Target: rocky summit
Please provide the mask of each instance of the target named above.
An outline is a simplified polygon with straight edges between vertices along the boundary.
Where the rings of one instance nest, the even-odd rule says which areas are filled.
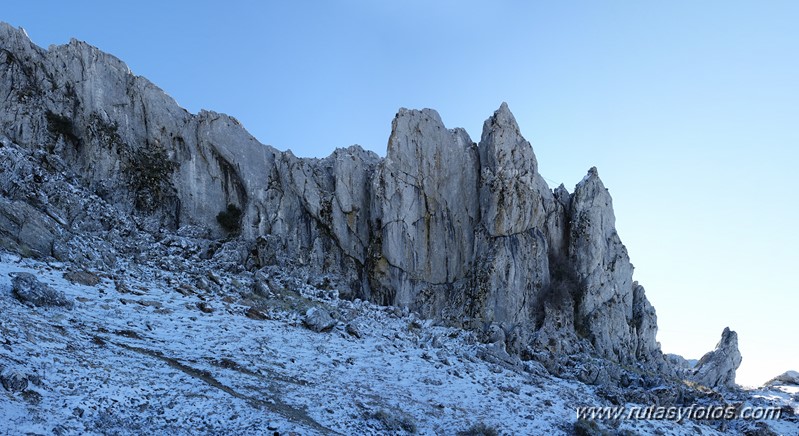
[[[633,266],[616,228],[611,196],[593,167],[570,193],[563,185],[552,191],[539,172],[537,158],[505,102],[486,121],[478,144],[462,129],[447,129],[437,111],[400,109],[393,120],[385,159],[354,145],[321,159],[304,159],[257,142],[234,117],[207,111],[192,115],[146,78],[135,76],[121,60],[77,40],[45,50],[33,44],[23,30],[0,23],[0,243],[6,279],[0,357],[6,391],[0,400],[8,416],[5,431],[83,433],[180,431],[234,434],[297,431],[301,434],[402,432],[482,434],[539,432],[660,431],[670,433],[765,431],[762,421],[631,422],[575,419],[575,406],[637,403],[677,406],[699,402],[742,405],[755,398],[734,385],[735,371],[741,360],[735,332],[725,330],[719,346],[692,367],[678,358],[664,356],[656,340],[657,318],[642,286],[633,280]],[[104,367],[106,379],[52,380],[74,370],[70,356],[87,365],[103,366],[97,356],[143,370]],[[126,379],[148,377],[147,365],[162,365],[184,384],[166,393]],[[522,393],[561,411],[541,419],[507,401]],[[201,410],[175,406],[176,396],[191,395],[193,382],[215,392],[204,396]],[[236,401],[235,419],[196,421],[196,414],[212,414],[225,400]],[[381,386],[413,402],[434,402],[405,410],[380,394]],[[346,382],[350,402],[331,401],[337,378]],[[474,424],[456,410],[475,410],[476,404],[489,410]],[[485,402],[458,404],[457,396],[482,390]],[[121,411],[108,406],[108,398],[121,398],[134,408]],[[285,385],[266,394],[252,386],[276,381]],[[47,414],[60,399],[74,409]],[[436,390],[451,394],[449,403],[434,403]],[[190,345],[174,331],[193,335],[200,344]],[[50,362],[34,357],[51,351],[61,357]],[[378,375],[381,371],[409,382],[397,384]],[[364,374],[335,375],[339,366]],[[331,336],[329,346],[314,340],[321,335]],[[266,336],[285,344],[264,346]],[[231,349],[237,339],[248,348]],[[275,419],[255,418],[259,410]]]

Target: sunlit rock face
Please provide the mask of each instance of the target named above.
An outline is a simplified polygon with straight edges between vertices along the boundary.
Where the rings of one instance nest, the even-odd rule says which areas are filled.
[[[4,142],[60,158],[91,192],[114,206],[120,215],[132,215],[143,230],[154,233],[192,226],[213,238],[240,237],[251,249],[242,255],[242,268],[251,269],[273,266],[335,276],[340,289],[346,296],[406,307],[425,316],[483,332],[504,342],[509,351],[522,354],[584,350],[618,362],[663,360],[655,340],[656,316],[641,287],[632,280],[633,267],[616,230],[610,194],[593,168],[571,194],[562,186],[552,191],[539,173],[536,157],[506,103],[485,121],[479,145],[462,129],[447,129],[436,110],[400,110],[394,118],[385,159],[354,145],[321,159],[304,159],[257,142],[233,117],[208,111],[191,114],[145,78],[133,75],[122,61],[78,40],[45,50],[34,45],[22,31],[0,23],[0,130]],[[88,218],[62,199],[53,198],[45,205],[10,196],[2,205],[0,231],[5,246],[46,257]],[[11,201],[23,201],[31,207],[12,207]]]
[[[742,357],[738,348],[738,337],[736,332],[730,330],[727,326],[722,333],[721,339],[714,350],[704,355],[699,361],[693,369],[691,377],[693,380],[701,384],[715,389],[722,388],[731,388],[736,386],[735,381],[736,371],[742,361]]]
[[[583,180],[576,186],[570,206],[569,259],[575,270],[579,284],[577,297],[577,326],[586,334],[597,349],[607,357],[625,354],[620,350],[634,350],[638,348],[635,327],[631,324],[634,317],[634,289],[632,279],[633,267],[615,228],[615,221],[610,194],[599,178],[596,168],[591,168]]]
[[[380,302],[410,306],[431,314],[443,301],[434,295],[419,295],[429,286],[445,288],[467,275],[473,260],[475,226],[479,216],[479,205],[476,197],[479,166],[476,147],[463,129],[447,130],[438,113],[429,109],[419,111],[401,109],[393,121],[386,158],[380,163],[372,183],[373,257],[370,270],[375,298]],[[433,308],[422,308],[422,304],[432,304]]]
[[[44,50],[32,44],[23,32],[4,24],[0,28],[3,45],[3,69],[0,73],[0,92],[5,102],[0,121],[4,134],[19,145],[44,148],[65,158],[98,195],[127,212],[136,210],[157,218],[163,227],[174,228],[186,223],[214,223],[217,214],[229,204],[245,206],[248,193],[257,196],[266,179],[262,165],[274,151],[258,143],[232,118],[208,112],[192,115],[178,106],[175,101],[145,78],[133,75],[122,61],[78,40]],[[222,232],[218,225],[211,225],[213,232],[221,237]]]

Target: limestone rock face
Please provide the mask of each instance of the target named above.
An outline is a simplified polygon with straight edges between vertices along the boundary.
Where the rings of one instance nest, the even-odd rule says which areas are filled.
[[[517,123],[505,102],[497,111],[485,122],[479,147],[480,172],[478,197],[480,201],[480,224],[476,230],[475,249],[476,260],[473,265],[469,283],[463,291],[468,301],[465,311],[469,317],[484,323],[505,323],[507,329],[519,324],[536,323],[541,296],[550,283],[549,256],[562,247],[562,231],[550,232],[550,224],[561,230],[564,226],[562,207],[554,201],[553,194],[539,173],[537,161],[530,143],[523,138]]]
[[[210,228],[218,237],[224,233],[216,221],[216,215],[231,203],[245,210],[248,195],[258,195],[266,181],[264,163],[275,151],[255,141],[234,118],[210,112],[191,115],[160,89],[144,78],[133,75],[122,61],[80,41],[43,50],[32,44],[23,31],[0,23],[0,38],[4,41],[0,58],[4,68],[0,72],[0,96],[6,103],[0,117],[0,127],[12,142],[33,148],[43,145],[64,158],[99,196],[126,212],[138,210],[158,218],[162,226],[175,229],[184,224],[197,224]],[[244,234],[254,235],[256,226],[248,226]],[[256,208],[248,208],[246,218],[252,218]]]
[[[655,359],[662,360],[658,354],[660,349],[660,345],[656,342],[657,322],[657,317],[655,309],[651,304],[646,297],[644,287],[633,281],[633,301],[632,336],[635,347],[635,358],[646,361],[651,361]]]
[[[244,233],[247,237],[258,239],[257,248],[260,267],[279,263],[283,266],[298,265],[317,271],[333,272],[343,277],[350,286],[350,291],[359,296],[366,280],[364,270],[372,237],[371,214],[371,180],[379,159],[377,155],[358,146],[353,146],[346,149],[338,149],[329,157],[322,159],[301,159],[288,152],[274,154],[260,164],[267,180],[261,190],[261,198],[250,198],[249,214],[245,214]]]
[[[538,172],[538,164],[530,143],[522,137],[518,126],[507,105],[503,103],[499,109],[485,122],[479,149],[481,171],[480,204],[482,222],[489,236],[506,236],[523,232],[534,227],[541,228],[546,217],[543,203],[552,201],[552,193]]]
[[[500,338],[509,353],[533,355],[587,352],[618,362],[665,363],[655,339],[656,317],[642,287],[632,280],[633,267],[617,233],[610,194],[593,168],[570,195],[563,185],[552,191],[541,176],[533,149],[504,102],[484,124],[479,146],[461,129],[448,129],[436,111],[400,109],[393,121],[385,159],[354,145],[321,159],[304,159],[257,142],[234,117],[205,110],[191,115],[147,79],[133,75],[122,61],[78,40],[45,50],[33,45],[23,31],[0,22],[0,141],[0,243],[7,249],[38,257],[76,258],[63,242],[100,229],[121,238],[138,230],[159,239],[164,232],[186,229],[208,238],[238,237],[238,248],[226,254],[237,267],[255,272],[265,267],[336,276],[337,289],[347,297],[400,306],[453,325],[489,332],[486,337]],[[75,202],[58,192],[54,181],[71,175],[90,195],[87,201]],[[138,243],[128,249],[135,257],[147,243]],[[94,263],[114,264],[110,254]]]
[[[693,371],[692,379],[699,383],[712,388],[732,388],[736,386],[735,381],[735,375],[737,368],[741,365],[742,357],[738,348],[738,340],[737,333],[726,327],[722,334],[721,339],[714,350],[704,355],[696,365]]]
[[[645,297],[643,288],[632,281],[633,266],[615,228],[615,218],[609,193],[600,179],[596,168],[591,168],[586,176],[576,187],[570,203],[570,229],[568,254],[579,284],[577,299],[577,329],[587,336],[598,351],[606,357],[616,357],[628,361],[640,359],[647,360],[658,348],[654,338],[656,323],[654,310]]]
[[[419,292],[430,286],[446,286],[465,276],[473,260],[474,230],[479,214],[479,206],[476,195],[477,189],[478,160],[476,147],[463,129],[447,130],[437,112],[428,109],[420,111],[401,109],[393,121],[386,159],[378,165],[372,185],[374,195],[371,202],[373,233],[371,268],[373,298],[377,301],[416,308],[421,306]],[[433,308],[440,304],[426,301]]]
[[[353,258],[360,264],[365,264],[368,254],[369,242],[371,238],[371,181],[376,167],[380,159],[376,154],[364,150],[357,145],[346,149],[337,149],[328,160],[334,187],[331,203],[330,227],[344,253]]]

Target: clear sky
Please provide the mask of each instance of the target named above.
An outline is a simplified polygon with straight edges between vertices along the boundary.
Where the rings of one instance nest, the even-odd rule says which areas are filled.
[[[260,141],[302,156],[323,157],[336,148],[357,143],[384,156],[391,120],[399,107],[437,109],[448,127],[464,127],[478,142],[483,121],[506,100],[539,159],[540,171],[553,187],[562,182],[571,190],[594,164],[614,199],[618,229],[636,267],[635,279],[642,283],[657,310],[663,351],[697,358],[714,347],[726,325],[737,331],[743,359],[737,381],[755,385],[788,369],[799,370],[799,303],[796,168],[799,150],[799,2],[683,1],[654,2],[592,1],[214,1],[57,2],[28,0],[4,3],[0,19],[25,28],[35,43],[45,47],[77,37],[119,57],[137,74],[146,76],[193,113],[202,108],[235,115]]]

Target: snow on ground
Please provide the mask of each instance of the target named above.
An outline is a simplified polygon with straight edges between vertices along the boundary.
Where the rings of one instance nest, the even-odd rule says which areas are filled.
[[[17,371],[27,376],[30,386],[22,392],[0,391],[0,432],[12,434],[288,434],[452,434],[469,429],[494,429],[500,434],[572,434],[577,406],[607,405],[590,386],[538,373],[520,370],[477,358],[491,346],[477,343],[472,333],[439,326],[395,309],[336,299],[333,292],[322,292],[326,298],[311,297],[312,288],[276,304],[236,290],[247,286],[235,277],[208,273],[208,278],[223,284],[224,292],[207,292],[192,284],[197,279],[143,266],[125,265],[113,276],[100,274],[101,282],[93,287],[72,283],[64,277],[67,265],[41,263],[7,254],[0,256],[0,359],[1,371]],[[16,300],[11,293],[11,275],[16,272],[30,272],[74,301],[74,309],[29,307]],[[698,427],[693,423],[678,425],[667,421],[625,422],[621,428],[645,433],[694,434]],[[330,332],[316,333],[301,325],[305,307],[325,307],[340,321]],[[703,434],[717,434],[710,428],[702,425]]]
[[[791,385],[776,384],[771,386],[766,386],[750,390],[749,393],[750,399],[744,402],[746,406],[756,407],[766,405],[780,404],[784,405],[783,410],[783,415],[787,415],[791,413],[795,415],[799,415],[799,386]],[[772,431],[779,435],[794,435],[799,434],[799,422],[795,419],[790,421],[783,419],[768,421],[768,425]],[[750,427],[754,427],[754,423]]]

